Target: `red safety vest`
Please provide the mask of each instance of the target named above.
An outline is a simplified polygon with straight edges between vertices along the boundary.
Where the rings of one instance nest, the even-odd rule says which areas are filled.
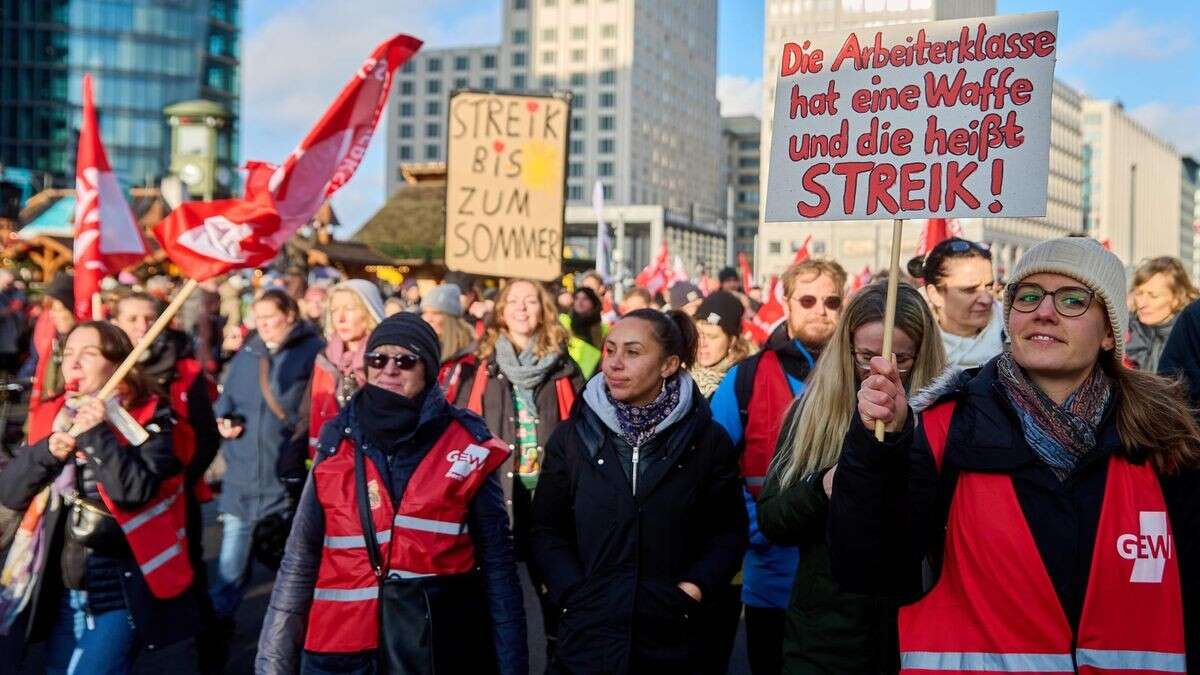
[[[186,468],[193,462],[196,446],[195,431],[191,423],[188,406],[188,395],[197,378],[202,376],[203,369],[195,358],[183,358],[176,361],[176,376],[172,381],[169,388],[170,403],[175,419],[173,429],[173,452]],[[200,477],[192,488],[198,501],[202,503],[212,501],[213,493],[205,480]],[[215,391],[209,379],[207,388],[209,392],[211,402]]]
[[[466,524],[471,501],[492,472],[510,456],[506,446],[493,439],[479,444],[462,425],[453,420],[435,445],[415,469],[397,510],[381,475],[371,460],[365,462],[368,498],[381,556],[382,574],[406,579],[467,574],[475,569],[474,549]],[[343,439],[336,452],[317,464],[313,471],[316,494],[324,513],[325,535],[304,647],[308,650],[322,653],[371,651],[378,646],[377,600],[380,582],[372,569],[359,515],[354,464],[356,449],[350,439]]]
[[[747,489],[756,500],[763,488],[769,467],[775,452],[777,440],[787,411],[794,398],[786,375],[775,352],[770,349],[761,353],[755,373],[753,392],[747,408],[747,421],[744,431],[744,448],[740,462]]]
[[[1186,672],[1181,586],[1170,523],[1157,475],[1148,464],[1135,465],[1115,455],[1109,460],[1107,480],[1078,635],[1074,637],[1018,501],[1010,476],[998,473],[962,472],[958,477],[948,519],[941,578],[925,598],[900,610],[899,619],[902,672],[1022,672],[1141,673]],[[939,468],[955,403],[948,401],[923,412],[921,422]]]
[[[318,444],[322,426],[341,412],[336,397],[338,373],[331,361],[322,353],[316,357],[313,370],[311,386],[311,400],[308,440],[308,456],[310,460],[314,457]]]
[[[103,483],[98,482],[97,487],[103,502],[120,525],[152,594],[158,599],[168,599],[178,596],[192,585],[193,571],[187,555],[186,524],[186,511],[183,495],[183,475],[181,473],[162,481],[154,498],[135,509],[123,509],[111,500]],[[36,423],[31,417],[29,439],[41,440],[50,434],[54,418],[65,402],[65,398],[58,398],[54,404],[48,403],[41,407],[54,412],[47,418],[40,414]],[[144,426],[153,416],[159,401],[152,395],[143,405],[129,411],[132,417]],[[127,443],[117,430],[112,430],[124,447]]]
[[[445,393],[447,401],[453,403],[456,399],[462,383],[464,365],[472,365],[476,363],[476,357],[472,354],[466,354],[459,358],[445,362],[440,366],[437,380],[439,385]]]

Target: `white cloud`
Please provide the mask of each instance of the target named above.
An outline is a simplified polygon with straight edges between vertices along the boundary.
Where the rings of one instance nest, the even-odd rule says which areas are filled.
[[[1064,46],[1062,50],[1062,62],[1067,65],[1082,68],[1102,68],[1109,67],[1120,61],[1128,62],[1133,61],[1152,62],[1163,61],[1186,52],[1193,42],[1184,23],[1149,23],[1130,10],[1115,17],[1110,23],[1085,33],[1078,39]]]
[[[741,76],[722,75],[717,78],[717,96],[720,106],[720,112],[721,116],[753,115],[761,118],[763,107],[763,84],[761,78],[752,79]]]
[[[1196,134],[1200,127],[1200,105],[1173,105],[1162,102],[1150,102],[1131,109],[1130,115],[1144,124],[1152,131],[1174,145],[1181,154],[1200,158],[1200,135]]]
[[[290,3],[244,37],[242,68],[241,150],[243,159],[280,162],[319,118],[373,47],[394,33],[405,32],[425,40],[425,47],[498,43],[499,3],[467,0],[357,0],[352,3],[306,0]],[[383,147],[385,130],[379,127],[363,164],[353,179],[334,199],[341,220],[355,229],[383,203]]]

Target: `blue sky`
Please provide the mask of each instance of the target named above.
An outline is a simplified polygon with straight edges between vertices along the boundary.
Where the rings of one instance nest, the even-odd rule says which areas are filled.
[[[349,4],[324,0],[249,0],[244,5],[242,158],[279,162],[314,123],[373,45],[396,31],[421,36],[430,47],[498,42],[500,29],[500,0],[356,0]],[[1119,98],[1133,115],[1186,153],[1200,155],[1200,68],[1200,0],[1075,0],[1060,3],[1043,0],[997,0],[999,13],[1007,14],[1056,9],[1060,12],[1059,35],[1060,56],[1055,75],[1095,98]],[[763,4],[760,0],[719,0],[718,55],[718,94],[724,113],[757,114],[761,105]],[[343,237],[367,219],[384,201],[382,128],[354,179],[335,196],[335,207],[347,227]]]

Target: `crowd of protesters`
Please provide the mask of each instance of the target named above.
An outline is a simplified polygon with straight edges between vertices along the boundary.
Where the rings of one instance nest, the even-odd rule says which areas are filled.
[[[276,572],[254,664],[258,673],[528,673],[531,625],[544,636],[546,669],[556,673],[726,673],[742,625],[746,667],[753,674],[921,671],[1182,672],[1200,665],[1200,293],[1176,258],[1144,260],[1133,273],[1093,239],[1052,239],[1034,246],[1002,280],[986,245],[951,237],[910,262],[897,294],[890,353],[884,353],[887,283],[853,284],[836,260],[807,259],[782,270],[779,321],[754,328],[772,300],[730,268],[713,283],[676,280],[664,289],[617,288],[593,271],[557,287],[526,279],[482,280],[456,272],[426,286],[411,280],[394,289],[324,271],[255,272],[206,282],[121,379],[107,403],[97,396],[172,298],[177,285],[165,276],[105,286],[103,317],[75,317],[72,278],[63,274],[35,289],[0,269],[0,377],[25,393],[26,417],[0,421],[0,672],[37,660],[51,673],[127,673],[140,655],[192,639],[195,672],[224,673],[234,639],[255,639],[236,620],[254,561]],[[220,546],[204,557],[201,511],[219,512]]]

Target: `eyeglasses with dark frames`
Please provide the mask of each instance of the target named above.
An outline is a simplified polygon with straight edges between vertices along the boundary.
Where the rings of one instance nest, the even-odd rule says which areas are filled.
[[[1009,300],[1012,309],[1024,313],[1031,313],[1037,310],[1047,296],[1053,297],[1053,307],[1059,315],[1069,318],[1077,317],[1085,313],[1090,306],[1095,294],[1092,290],[1084,287],[1066,286],[1050,291],[1035,283],[1023,282],[1008,285]]]
[[[865,372],[870,370],[870,363],[872,358],[883,355],[865,350],[859,350],[851,349],[851,353],[857,368]],[[895,362],[898,374],[906,374],[911,370],[915,363],[915,356],[904,352],[895,352]]]

